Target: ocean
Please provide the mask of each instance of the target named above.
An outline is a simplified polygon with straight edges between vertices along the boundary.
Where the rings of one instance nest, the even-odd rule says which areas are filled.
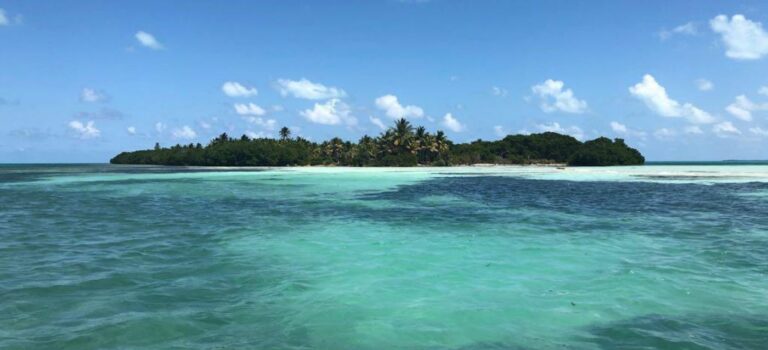
[[[660,164],[632,167],[583,168],[529,167],[368,168],[192,168],[97,165],[0,165],[0,349],[470,349],[762,349],[768,344],[768,164]]]

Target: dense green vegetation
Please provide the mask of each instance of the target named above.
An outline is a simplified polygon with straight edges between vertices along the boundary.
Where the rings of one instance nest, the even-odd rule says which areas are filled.
[[[364,136],[356,143],[336,138],[320,143],[315,143],[300,137],[292,138],[290,130],[284,126],[279,132],[280,139],[262,138],[252,139],[245,135],[239,138],[232,138],[225,133],[215,138],[206,147],[200,144],[176,145],[165,149],[156,144],[154,149],[120,153],[110,161],[114,164],[142,164],[220,166],[287,166],[310,165],[379,166],[407,166],[426,165],[439,166],[487,163],[501,164],[566,163],[570,165],[621,165],[644,164],[644,158],[638,151],[627,146],[622,139],[611,140],[603,137],[583,143],[572,137],[551,132],[527,135],[510,135],[498,141],[476,141],[464,144],[453,144],[441,130],[433,134],[426,131],[424,127],[414,128],[406,119],[400,119],[390,128],[377,137]]]

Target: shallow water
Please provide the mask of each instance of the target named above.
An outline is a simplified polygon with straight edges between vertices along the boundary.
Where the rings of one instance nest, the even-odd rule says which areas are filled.
[[[330,349],[611,349],[615,348],[758,349],[768,343],[768,166],[661,166],[567,169],[527,167],[374,169],[310,168],[224,170],[87,165],[79,166],[0,166],[0,349],[201,348]]]

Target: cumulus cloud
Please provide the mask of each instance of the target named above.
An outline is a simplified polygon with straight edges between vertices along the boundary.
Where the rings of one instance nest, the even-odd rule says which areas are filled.
[[[712,129],[712,132],[721,137],[726,137],[728,136],[741,134],[741,131],[734,126],[730,121],[724,121],[714,125]]]
[[[764,104],[759,104],[755,103],[750,100],[744,95],[740,95],[735,98],[735,102],[731,104],[726,107],[726,111],[735,117],[742,120],[747,121],[752,121],[752,112],[759,111],[768,110],[768,103]]]
[[[733,59],[742,60],[752,60],[759,59],[768,54],[768,33],[763,28],[761,23],[751,21],[741,14],[735,14],[730,19],[725,15],[718,15],[710,21],[710,27],[715,33],[720,34],[722,40],[726,47],[726,56]]]
[[[380,109],[384,111],[387,116],[394,119],[415,117],[413,118],[420,118],[424,116],[424,112],[422,108],[414,105],[410,105],[404,106],[399,103],[398,98],[394,95],[388,94],[375,99],[375,105]]]
[[[315,103],[314,107],[300,112],[301,115],[311,122],[314,123],[326,125],[336,125],[340,124],[355,125],[358,121],[351,114],[349,106],[339,99],[331,99],[323,103]]]
[[[108,96],[102,91],[97,90],[92,88],[83,88],[80,95],[80,101],[85,102],[92,102],[90,103],[98,102],[102,102],[108,100]]]
[[[691,126],[686,126],[683,130],[684,133],[689,134],[703,134],[703,131],[699,126],[695,125],[689,125]]]
[[[245,104],[234,104],[234,107],[237,114],[242,116],[246,121],[252,124],[257,125],[265,129],[270,130],[274,130],[276,126],[276,120],[272,119],[265,119],[260,116],[266,115],[266,110],[256,104],[252,103]]]
[[[370,116],[369,118],[370,122],[382,130],[386,130],[387,128],[380,118],[375,118],[377,117]]]
[[[155,130],[159,133],[161,133],[167,129],[167,125],[166,124],[161,122],[157,122],[155,125]]]
[[[629,87],[629,91],[634,97],[639,99],[645,103],[647,107],[659,115],[665,117],[684,117],[690,122],[696,124],[705,124],[712,123],[716,120],[710,114],[689,103],[681,104],[677,101],[669,97],[665,88],[658,83],[653,76],[646,74],[641,82],[633,86]]]
[[[88,139],[95,138],[100,136],[100,130],[96,128],[93,121],[89,121],[85,123],[78,120],[74,120],[69,122],[68,127],[74,131],[79,138],[84,139]]]
[[[460,123],[458,119],[454,117],[451,113],[447,113],[443,118],[441,124],[442,125],[448,129],[454,132],[462,132],[467,127],[461,123]]]
[[[564,82],[550,79],[531,88],[533,93],[540,97],[541,101],[540,107],[543,111],[548,113],[558,111],[569,113],[581,114],[586,111],[588,106],[586,101],[577,99],[571,89],[564,89]]]
[[[609,123],[611,124],[610,125],[612,130],[617,133],[627,133],[628,129],[627,129],[626,125],[613,121]]]
[[[758,93],[762,95],[768,96],[768,86],[763,86],[758,89]]]
[[[270,135],[262,131],[256,132],[250,130],[246,130],[245,133],[245,135],[252,139],[266,138],[270,136]]]
[[[23,19],[22,15],[18,14],[11,18],[4,9],[0,8],[0,27],[4,26],[17,25],[22,23]]]
[[[234,107],[237,114],[242,115],[262,116],[267,113],[263,108],[256,104],[252,103],[247,104],[234,104]]]
[[[259,117],[247,116],[249,117],[244,117],[246,121],[252,124],[257,125],[265,129],[270,131],[275,130],[275,129],[277,125],[277,121],[274,119],[266,119]]]
[[[163,49],[163,45],[151,34],[147,32],[142,31],[138,31],[135,35],[136,40],[143,46],[155,50],[159,50]]]
[[[10,25],[10,22],[8,18],[4,9],[0,8],[0,26],[5,26]]]
[[[197,137],[197,133],[190,127],[186,125],[182,127],[174,129],[172,132],[172,136],[177,139],[187,139],[187,140],[196,138]]]
[[[654,77],[648,74],[645,74],[641,82],[629,88],[630,93],[637,98],[643,101],[647,106],[649,108],[659,115],[667,117],[676,117],[681,115],[679,103],[668,96],[665,88],[657,83]]]
[[[500,137],[504,137],[508,134],[507,133],[501,125],[497,125],[493,127],[494,133],[496,136]]]
[[[228,96],[233,97],[249,97],[258,95],[258,89],[251,87],[247,87],[237,82],[232,81],[228,81],[223,84],[221,88],[224,93]]]
[[[646,134],[644,131],[634,130],[628,127],[624,124],[615,121],[611,121],[610,124],[611,129],[617,134],[627,135],[632,136],[637,136],[645,139]]]
[[[659,33],[659,37],[663,40],[665,40],[676,34],[681,35],[694,35],[698,34],[698,30],[696,24],[692,22],[689,22],[684,24],[677,26],[671,30],[663,30]]]
[[[128,134],[133,135],[135,135],[137,133],[137,129],[133,126],[128,126],[126,130]]]
[[[710,91],[714,88],[714,84],[710,81],[704,78],[696,80],[696,84],[697,88],[701,91]]]
[[[278,79],[276,84],[279,92],[282,96],[286,96],[290,95],[296,98],[309,99],[309,100],[332,99],[342,98],[346,96],[346,92],[339,88],[333,87],[329,87],[319,83],[314,83],[305,78],[300,80]]]
[[[491,94],[495,96],[501,97],[505,97],[508,95],[508,91],[505,89],[495,86],[494,85],[491,89]]]
[[[753,127],[749,129],[750,132],[756,135],[768,137],[768,130],[760,127]]]
[[[582,129],[576,126],[572,126],[567,128],[563,127],[557,122],[553,122],[548,124],[540,124],[536,125],[537,129],[543,132],[553,132],[572,136],[577,139],[582,140],[584,139],[585,135]]]
[[[674,137],[677,133],[672,129],[665,128],[661,128],[654,131],[653,135],[658,139],[668,139]]]

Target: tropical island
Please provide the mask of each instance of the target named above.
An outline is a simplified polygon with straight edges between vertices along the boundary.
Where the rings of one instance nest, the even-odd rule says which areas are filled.
[[[279,130],[280,138],[251,138],[246,135],[235,139],[224,133],[212,140],[205,146],[199,143],[184,145],[179,144],[165,148],[156,143],[154,149],[120,153],[109,161],[113,164],[136,164],[190,166],[306,166],[315,165],[400,167],[405,166],[440,166],[486,164],[565,164],[575,166],[643,165],[646,160],[639,151],[626,145],[623,139],[617,138],[613,140],[604,137],[582,142],[571,136],[550,132],[526,135],[509,135],[498,141],[484,141],[479,139],[468,143],[452,143],[441,130],[430,134],[423,126],[415,127],[405,119],[398,119],[393,126],[376,137],[364,136],[356,143],[345,141],[337,137],[318,143],[299,137],[292,138],[290,129],[284,127]]]

